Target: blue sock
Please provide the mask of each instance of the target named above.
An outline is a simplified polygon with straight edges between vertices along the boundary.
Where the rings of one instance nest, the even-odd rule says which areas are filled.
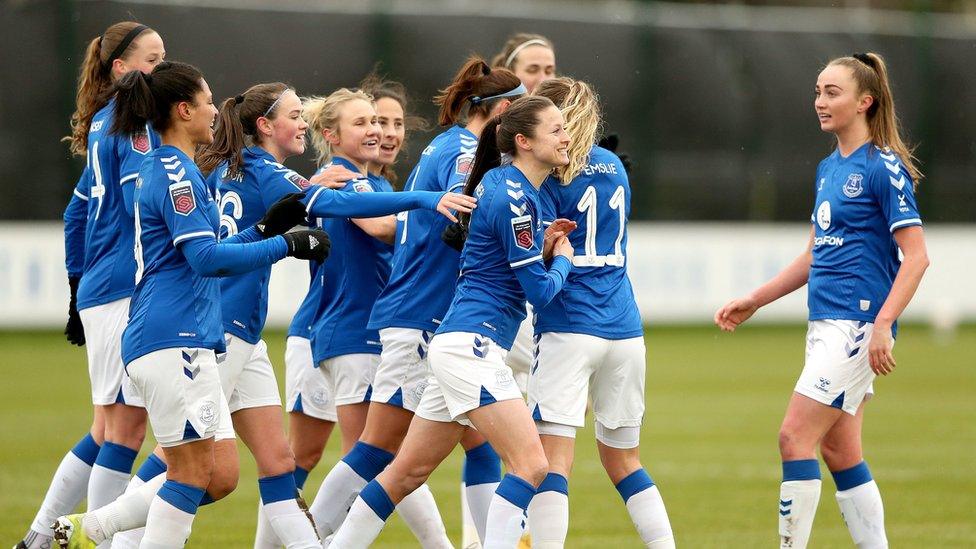
[[[296,498],[297,490],[295,482],[294,473],[290,472],[270,477],[258,478],[260,496],[264,505]]]
[[[865,461],[863,461],[858,464],[848,469],[831,473],[835,482],[838,491],[845,491],[870,482],[873,478]]]
[[[105,441],[98,453],[95,464],[108,469],[127,474],[131,473],[132,467],[139,452],[124,446],[107,441]]]
[[[375,478],[394,458],[393,454],[382,449],[370,445],[360,441],[356,443],[346,456],[341,459],[347,464],[362,478],[368,482]]]
[[[70,450],[73,454],[85,463],[90,466],[94,464],[97,458],[100,448],[90,433],[88,433]]]
[[[556,473],[550,472],[537,489],[537,493],[552,491],[560,493],[568,496],[568,479],[560,474]]]
[[[468,486],[490,483],[497,483],[501,481],[501,462],[500,458],[487,441],[481,445],[466,451],[462,474],[462,481]]]
[[[615,487],[625,503],[634,495],[655,486],[653,480],[644,468],[635,471],[620,481]]]
[[[303,489],[306,481],[310,473],[311,472],[301,467],[296,466],[294,473],[295,482],[297,489]]]
[[[157,493],[157,496],[171,505],[176,508],[191,515],[195,514],[201,500],[204,494],[204,490],[199,488],[171,480],[166,480]]]
[[[167,466],[164,461],[154,454],[150,454],[137,471],[136,476],[145,482],[167,471]]]
[[[359,494],[359,496],[381,520],[385,522],[392,513],[395,507],[392,501],[381,485],[377,481],[373,480],[368,483]]]
[[[495,493],[507,501],[523,510],[527,510],[528,506],[536,492],[536,488],[526,481],[512,474],[506,474],[502,479]]]
[[[821,475],[819,463],[816,459],[806,459],[802,460],[785,461],[782,463],[783,477],[783,482],[807,480],[817,480],[821,479]]]

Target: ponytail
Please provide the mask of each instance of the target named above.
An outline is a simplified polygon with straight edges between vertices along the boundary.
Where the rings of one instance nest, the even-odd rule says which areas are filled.
[[[471,171],[468,176],[462,193],[473,197],[474,190],[488,171],[501,165],[501,152],[498,147],[497,138],[497,131],[501,121],[501,117],[497,116],[489,121],[482,131],[476,151]]]
[[[244,132],[237,109],[238,97],[228,98],[223,102],[219,110],[213,141],[202,150],[197,161],[198,166],[203,174],[208,175],[224,160],[228,160],[227,178],[233,178],[239,175],[243,161],[242,150],[244,146]]]
[[[157,132],[164,133],[171,125],[171,107],[180,102],[193,102],[195,94],[202,90],[203,76],[198,69],[191,65],[179,62],[163,62],[156,66],[150,75],[135,70],[125,74],[112,89],[116,96],[116,107],[114,120],[110,132],[117,134],[130,134],[144,130],[148,121]]]
[[[62,140],[70,143],[69,147],[72,154],[82,156],[87,153],[88,135],[91,121],[95,114],[107,104],[111,96],[112,84],[111,65],[115,58],[124,58],[133,45],[136,37],[146,31],[151,29],[130,20],[113,24],[101,35],[92,39],[87,46],[78,80],[78,88],[76,96],[76,107],[70,119],[71,134]]]
[[[569,164],[555,168],[556,174],[562,184],[567,185],[580,174],[589,161],[590,152],[595,142],[601,123],[601,112],[598,96],[586,82],[566,77],[560,77],[541,82],[533,94],[550,99],[562,112],[565,122],[565,128],[570,138],[570,145],[568,150]]]
[[[495,103],[495,96],[516,90],[522,82],[508,69],[491,69],[480,56],[471,56],[459,70],[449,85],[440,91],[434,99],[434,103],[440,106],[437,123],[442,126],[448,126],[459,122],[466,103],[470,103],[467,116],[481,115],[487,117]],[[474,100],[480,98],[491,98],[486,100]]]
[[[834,59],[828,65],[841,65],[850,68],[861,92],[872,96],[873,102],[866,114],[872,143],[882,149],[889,148],[898,156],[911,176],[916,187],[924,176],[916,165],[918,161],[913,153],[914,149],[901,138],[900,125],[896,112],[886,64],[878,53],[868,53],[857,53],[850,56]]]

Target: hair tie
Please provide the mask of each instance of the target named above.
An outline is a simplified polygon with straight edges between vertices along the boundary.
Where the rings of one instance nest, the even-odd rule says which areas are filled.
[[[870,56],[865,53],[852,53],[852,57],[865,64],[873,69],[874,67],[873,62]]]
[[[235,105],[238,105],[244,102],[244,98],[245,99],[243,94],[242,94],[235,96],[234,101]]]
[[[487,63],[483,62],[481,63],[482,73],[482,74],[486,76],[491,74],[492,70],[490,66]]]
[[[542,45],[551,48],[550,44],[541,39],[530,39],[515,47],[506,59],[504,65],[507,68],[511,68],[512,63],[518,54],[524,49],[533,45]]]
[[[109,68],[113,62],[121,56],[136,37],[144,31],[149,29],[148,26],[139,24],[131,29],[113,51],[104,64],[105,68]],[[100,38],[100,45],[104,38],[104,33]]]

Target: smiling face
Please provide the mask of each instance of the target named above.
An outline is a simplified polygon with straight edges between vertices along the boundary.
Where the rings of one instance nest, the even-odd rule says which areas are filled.
[[[180,109],[186,124],[187,132],[193,143],[200,145],[208,145],[214,141],[214,126],[219,109],[214,105],[212,93],[206,80],[200,79],[201,88],[194,96],[192,102],[184,102],[177,104],[176,108]]]
[[[393,98],[383,97],[375,101],[378,122],[381,132],[380,148],[377,163],[386,166],[393,165],[402,146],[405,136],[404,110],[401,104]]]
[[[267,118],[263,117],[258,118],[257,126],[261,136],[260,142],[270,149],[281,152],[282,159],[304,153],[306,146],[306,132],[308,125],[302,117],[302,106],[301,101],[295,92],[287,88],[281,95],[274,108]]]
[[[526,136],[519,134],[516,138],[517,145],[520,150],[520,154],[529,154],[538,162],[554,168],[567,165],[569,161],[568,151],[570,140],[568,133],[564,130],[564,120],[560,111],[554,105],[539,111],[537,118],[537,123],[534,127],[533,136]]]
[[[378,123],[376,111],[371,102],[357,98],[345,102],[339,108],[339,119],[336,129],[325,129],[323,133],[325,137],[331,144],[335,155],[344,157],[358,164],[365,164],[378,161],[381,130]]]
[[[866,124],[866,112],[873,102],[871,95],[862,94],[850,68],[839,64],[828,65],[819,75],[815,89],[815,98],[814,107],[822,130],[836,134],[842,133],[856,124]]]
[[[112,61],[112,79],[118,79],[126,73],[137,69],[145,74],[151,73],[154,68],[165,59],[166,54],[162,38],[154,31],[147,31],[140,34],[131,44],[123,57]]]
[[[512,64],[512,71],[524,83],[530,94],[540,82],[555,77],[555,56],[553,50],[546,46],[540,45],[531,45],[519,52]]]

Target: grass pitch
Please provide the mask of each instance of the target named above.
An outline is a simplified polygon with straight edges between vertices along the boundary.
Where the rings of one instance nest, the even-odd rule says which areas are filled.
[[[730,336],[710,327],[651,327],[648,331],[647,410],[642,438],[642,459],[664,496],[679,548],[775,547],[780,466],[776,445],[777,431],[791,390],[802,366],[805,326],[745,327]],[[888,534],[892,547],[976,547],[976,367],[976,325],[963,328],[952,343],[938,345],[926,326],[903,326],[895,352],[898,367],[893,375],[875,382],[877,396],[868,407],[864,437],[866,456],[885,501]],[[27,530],[60,458],[88,428],[91,412],[84,350],[69,346],[58,332],[0,332],[0,372],[0,544],[14,545]],[[623,505],[599,465],[591,425],[579,433],[576,465],[570,483],[571,513],[568,547],[637,547],[641,545]],[[254,464],[242,445],[241,478],[237,491],[220,503],[200,509],[188,547],[247,548],[252,544],[258,497]],[[430,480],[451,539],[460,543],[459,486],[460,452],[454,453]],[[818,548],[853,547],[832,495],[834,486],[825,469],[824,488],[811,545]],[[379,539],[377,547],[417,547],[405,525],[394,517]],[[322,462],[309,478],[306,494],[310,501],[328,469],[338,457],[338,434],[333,436]],[[283,333],[268,333],[269,351],[283,383]]]

